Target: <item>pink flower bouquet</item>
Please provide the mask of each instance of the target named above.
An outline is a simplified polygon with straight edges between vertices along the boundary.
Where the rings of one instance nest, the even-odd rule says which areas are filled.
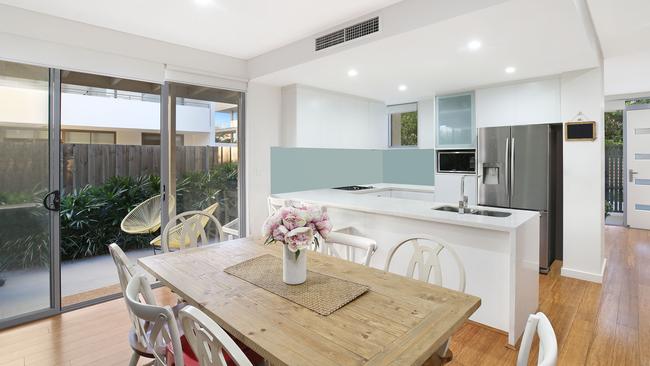
[[[319,207],[311,205],[282,207],[274,214],[268,218],[263,225],[262,234],[266,239],[264,244],[271,244],[276,242],[280,242],[288,247],[286,248],[294,253],[296,259],[300,255],[300,251],[309,248],[313,243],[318,249],[320,239],[326,239],[332,228],[327,212]]]

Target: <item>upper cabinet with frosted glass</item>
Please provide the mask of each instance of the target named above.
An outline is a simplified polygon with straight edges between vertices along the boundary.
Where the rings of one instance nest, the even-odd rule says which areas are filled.
[[[474,93],[465,93],[453,95],[436,97],[436,147],[440,149],[471,149],[476,147],[476,135],[474,105]]]

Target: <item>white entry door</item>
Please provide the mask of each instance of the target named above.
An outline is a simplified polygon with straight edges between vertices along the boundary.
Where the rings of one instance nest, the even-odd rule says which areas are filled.
[[[626,151],[627,171],[625,172],[627,176],[627,200],[626,207],[627,223],[630,227],[650,230],[650,108],[640,109],[635,109],[631,108],[626,110]]]

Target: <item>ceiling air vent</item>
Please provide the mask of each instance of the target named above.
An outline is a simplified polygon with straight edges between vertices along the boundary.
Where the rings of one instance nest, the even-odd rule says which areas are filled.
[[[345,29],[339,30],[320,37],[316,38],[315,45],[315,50],[317,51],[339,44],[345,42]]]
[[[330,33],[315,39],[315,50],[318,51],[342,43],[380,31],[379,30],[379,16],[365,21]]]

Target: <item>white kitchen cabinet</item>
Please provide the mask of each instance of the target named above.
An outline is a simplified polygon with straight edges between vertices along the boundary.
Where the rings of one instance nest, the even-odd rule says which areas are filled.
[[[435,105],[436,115],[436,146],[440,149],[470,149],[476,147],[476,130],[474,104],[474,93],[461,94],[437,97]]]
[[[552,79],[540,80],[510,85],[479,89],[475,90],[475,100],[476,120],[478,128],[543,123],[547,123],[561,120],[560,81],[558,77]]]

